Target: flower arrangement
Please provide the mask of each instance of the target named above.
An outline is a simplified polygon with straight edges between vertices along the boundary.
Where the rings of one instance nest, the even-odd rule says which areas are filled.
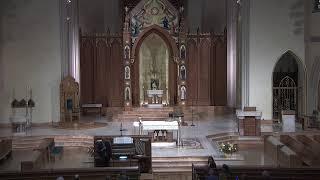
[[[235,152],[237,152],[238,148],[237,150],[237,144],[233,144],[228,142],[225,144],[226,143],[221,143],[220,146],[220,151],[226,154],[231,154]]]

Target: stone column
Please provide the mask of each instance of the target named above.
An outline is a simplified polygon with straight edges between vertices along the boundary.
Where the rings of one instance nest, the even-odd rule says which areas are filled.
[[[70,75],[75,78],[78,83],[80,80],[80,68],[79,45],[79,32],[78,9],[78,0],[60,0],[60,18],[61,40],[61,48],[62,70],[62,78]]]
[[[235,107],[236,105],[236,93],[237,71],[237,46],[238,14],[238,4],[236,0],[227,0],[227,53],[227,94],[228,100],[227,98],[227,103],[229,107]]]
[[[239,28],[238,26],[239,32],[238,30],[239,36],[239,47],[238,49],[240,54],[239,55],[239,60],[241,72],[238,74],[242,77],[240,78],[239,78],[241,86],[240,85],[241,91],[241,104],[242,108],[246,106],[249,106],[249,43],[250,13],[250,0],[244,0],[240,2],[239,11]]]

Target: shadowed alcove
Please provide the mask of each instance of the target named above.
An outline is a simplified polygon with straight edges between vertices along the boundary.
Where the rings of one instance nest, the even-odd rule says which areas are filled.
[[[169,73],[168,69],[169,61],[169,51],[167,46],[163,39],[158,35],[152,32],[142,43],[139,52],[139,67],[140,71],[139,76],[140,98],[140,103],[146,103],[146,90],[156,89],[163,90],[164,94],[163,99],[163,103],[167,103],[169,95],[168,89],[169,81]]]

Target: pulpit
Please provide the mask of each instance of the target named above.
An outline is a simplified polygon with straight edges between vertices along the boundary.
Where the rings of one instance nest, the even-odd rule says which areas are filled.
[[[261,132],[261,127],[260,123],[262,114],[262,112],[258,111],[257,112],[255,107],[244,107],[244,109],[242,110],[237,110],[236,114],[238,119],[238,126],[239,134],[242,136],[260,136]]]
[[[163,107],[162,103],[163,91],[164,90],[147,90],[148,103],[148,107],[153,108],[159,108]]]

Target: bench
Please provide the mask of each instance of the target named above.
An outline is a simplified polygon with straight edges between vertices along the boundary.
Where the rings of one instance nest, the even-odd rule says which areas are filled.
[[[84,115],[87,114],[88,110],[94,109],[98,109],[99,114],[101,117],[102,113],[102,106],[103,108],[102,104],[82,104],[82,110]]]
[[[9,156],[12,151],[12,140],[10,139],[3,139],[1,140],[0,141],[0,160],[4,159],[8,156]]]

